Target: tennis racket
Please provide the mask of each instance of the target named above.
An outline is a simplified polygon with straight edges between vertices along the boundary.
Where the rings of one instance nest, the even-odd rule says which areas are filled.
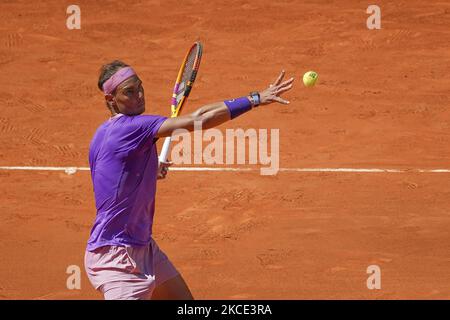
[[[202,44],[199,42],[195,42],[187,53],[179,70],[173,91],[171,103],[171,117],[177,117],[180,113],[190,93],[195,80],[200,64],[202,53]],[[171,137],[166,137],[160,154],[159,161],[164,162],[166,161],[171,142]]]

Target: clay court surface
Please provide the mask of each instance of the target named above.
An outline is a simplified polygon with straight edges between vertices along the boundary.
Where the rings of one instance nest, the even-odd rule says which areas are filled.
[[[147,113],[168,115],[172,87],[181,60],[192,41],[201,40],[205,48],[200,72],[185,112],[207,103],[244,95],[253,90],[262,90],[285,68],[288,76],[297,76],[296,87],[284,96],[292,102],[289,106],[269,104],[219,128],[280,128],[280,166],[284,168],[372,168],[405,170],[398,173],[312,172],[281,172],[274,176],[262,176],[257,172],[170,172],[165,181],[159,181],[154,237],[185,277],[196,299],[450,299],[450,173],[418,173],[417,169],[450,169],[450,4],[445,1],[375,1],[381,8],[382,30],[366,29],[368,1],[160,1],[115,1],[76,1],[81,9],[81,30],[66,29],[66,9],[72,2],[48,1],[44,3],[21,1],[0,4],[0,166],[65,166],[88,167],[88,145],[97,127],[109,117],[101,92],[97,88],[99,66],[118,58],[134,66],[144,83]],[[0,299],[102,299],[86,279],[83,264],[84,250],[96,212],[89,170],[69,175],[62,171],[28,171],[0,170],[0,253]],[[67,266],[79,265],[83,273],[80,291],[66,289]],[[375,264],[381,268],[381,290],[367,290],[367,266]],[[315,88],[305,88],[299,79],[308,69],[318,71],[320,79]]]

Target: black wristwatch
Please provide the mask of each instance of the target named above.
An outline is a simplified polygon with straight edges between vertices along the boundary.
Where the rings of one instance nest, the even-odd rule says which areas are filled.
[[[254,107],[257,107],[260,103],[260,96],[259,92],[255,92],[257,91],[253,92],[249,92],[251,93],[249,94],[253,102],[254,103],[252,103]]]

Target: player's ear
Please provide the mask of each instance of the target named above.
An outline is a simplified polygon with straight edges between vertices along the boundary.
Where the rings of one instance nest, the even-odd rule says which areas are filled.
[[[110,107],[114,107],[116,104],[114,97],[112,94],[106,94],[105,97],[106,104]]]
[[[113,113],[121,113],[117,105],[116,99],[115,99],[114,95],[110,94],[106,94],[108,95],[105,95],[105,99],[107,108]]]

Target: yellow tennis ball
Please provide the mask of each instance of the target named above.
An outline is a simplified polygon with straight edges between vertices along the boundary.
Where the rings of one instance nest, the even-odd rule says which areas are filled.
[[[303,77],[303,82],[306,87],[310,87],[314,86],[318,78],[318,74],[316,72],[312,71],[309,71],[305,73]]]

